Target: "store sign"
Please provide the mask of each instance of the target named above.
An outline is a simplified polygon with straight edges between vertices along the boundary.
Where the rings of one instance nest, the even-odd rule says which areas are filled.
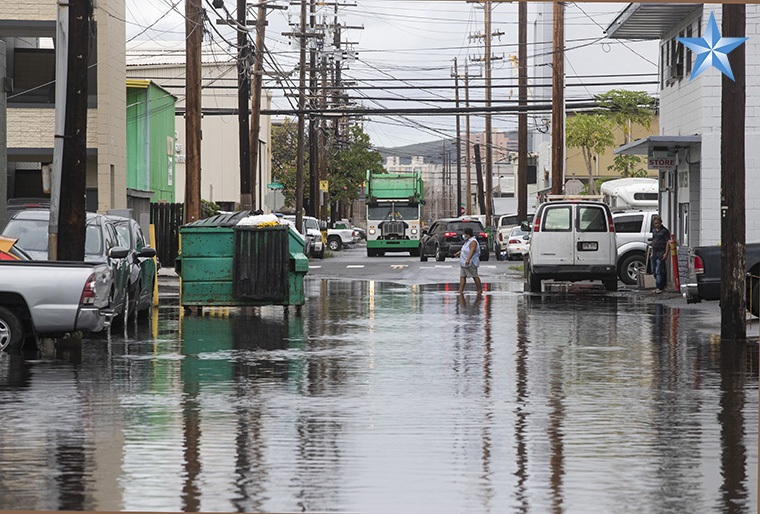
[[[648,168],[662,170],[671,171],[677,169],[677,160],[675,152],[664,149],[651,149],[650,147],[648,154]]]

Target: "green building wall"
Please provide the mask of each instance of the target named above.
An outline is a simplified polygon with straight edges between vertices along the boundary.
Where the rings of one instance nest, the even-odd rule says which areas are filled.
[[[151,202],[163,200],[171,203],[175,202],[175,110],[176,98],[165,90],[150,81],[144,80],[127,80],[127,187],[139,191],[153,191]]]

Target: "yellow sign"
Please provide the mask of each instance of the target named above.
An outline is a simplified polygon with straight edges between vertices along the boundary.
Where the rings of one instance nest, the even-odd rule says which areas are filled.
[[[329,181],[327,180],[320,180],[320,182],[319,187],[320,191],[327,192],[329,191]]]

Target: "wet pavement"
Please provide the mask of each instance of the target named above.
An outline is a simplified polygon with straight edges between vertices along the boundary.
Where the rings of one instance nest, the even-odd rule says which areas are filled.
[[[306,281],[307,301],[300,314],[277,307],[206,310],[202,316],[185,314],[177,305],[171,276],[162,277],[162,304],[151,320],[30,356],[0,356],[0,509],[76,510],[304,512],[756,512],[758,475],[758,388],[756,344],[720,343],[712,305],[682,306],[677,295],[664,299],[634,292],[611,294],[587,287],[541,294],[524,294],[519,273],[504,262],[487,269],[487,293],[480,299],[470,292],[461,300],[447,268],[439,269],[435,280],[412,280],[429,271],[406,260],[379,261],[412,279],[384,281],[347,279],[337,266],[352,266],[349,253],[312,269]]]

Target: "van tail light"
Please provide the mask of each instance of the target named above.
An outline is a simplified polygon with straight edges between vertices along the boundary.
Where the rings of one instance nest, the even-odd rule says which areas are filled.
[[[444,235],[445,238],[452,238],[457,236],[457,233],[455,232],[445,232]]]
[[[704,272],[704,262],[701,257],[697,256],[695,256],[694,261],[694,272],[697,274],[703,274]]]
[[[540,230],[540,217],[537,215],[535,215],[534,219],[533,232],[539,232]]]
[[[488,239],[486,238],[488,238],[488,234],[485,232],[480,232],[478,235],[480,237]]]
[[[94,304],[96,297],[96,276],[93,272],[87,280],[84,286],[80,300],[80,305],[90,305]]]

